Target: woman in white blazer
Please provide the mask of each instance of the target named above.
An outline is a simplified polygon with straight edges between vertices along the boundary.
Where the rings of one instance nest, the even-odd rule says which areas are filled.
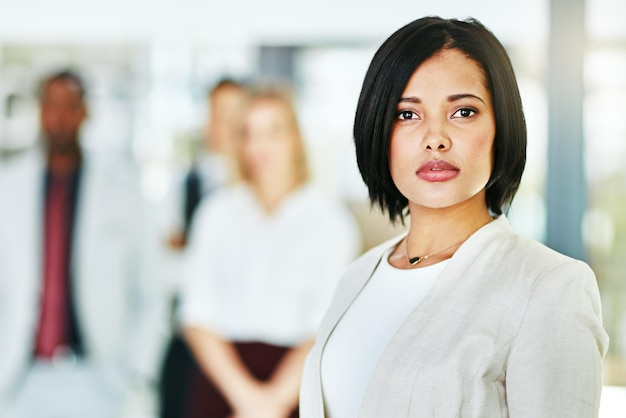
[[[594,275],[588,266],[514,233],[504,214],[517,190],[525,164],[526,128],[515,75],[505,49],[490,31],[476,20],[460,21],[429,17],[416,20],[397,31],[377,51],[365,78],[354,123],[357,160],[372,201],[388,213],[392,222],[409,219],[409,233],[370,250],[348,269],[320,326],[315,345],[306,360],[301,390],[300,408],[301,418],[427,417],[597,417],[602,383],[602,361],[609,341],[602,327],[599,295]]]

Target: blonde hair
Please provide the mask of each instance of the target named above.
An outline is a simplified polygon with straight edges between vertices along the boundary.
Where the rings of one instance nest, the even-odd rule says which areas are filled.
[[[270,86],[262,85],[251,89],[249,97],[250,105],[259,102],[268,102],[282,106],[285,110],[287,126],[292,140],[293,150],[292,161],[294,166],[295,182],[298,186],[309,180],[310,174],[304,141],[301,132],[296,111],[292,99],[291,89],[282,86],[274,85]],[[240,147],[238,154],[238,168],[244,181],[249,182],[252,180],[250,174],[246,168]]]

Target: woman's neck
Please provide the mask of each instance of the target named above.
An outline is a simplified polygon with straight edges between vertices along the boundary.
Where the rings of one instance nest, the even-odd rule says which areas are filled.
[[[408,244],[412,254],[425,255],[440,251],[458,242],[466,239],[477,230],[492,220],[491,216],[486,205],[462,205],[441,209],[423,209],[411,208],[411,216],[408,237]]]
[[[282,202],[297,186],[297,182],[290,176],[286,176],[281,178],[277,178],[273,180],[267,179],[260,180],[252,183],[252,187],[260,202],[264,210],[267,214],[271,214],[279,207]]]
[[[483,200],[485,199],[465,202],[456,206],[447,208],[425,208],[414,205],[410,205],[411,218],[409,231],[407,236],[395,249],[389,258],[389,262],[396,267],[403,268],[423,267],[450,258],[463,243],[476,231],[493,219],[490,214]]]

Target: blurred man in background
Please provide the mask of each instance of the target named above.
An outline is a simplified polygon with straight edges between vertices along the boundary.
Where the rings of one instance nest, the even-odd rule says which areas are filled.
[[[164,295],[155,264],[156,239],[150,240],[142,212],[145,208],[136,174],[129,164],[116,159],[90,155],[81,148],[79,137],[80,129],[87,117],[84,84],[78,75],[68,70],[51,75],[42,82],[39,93],[42,142],[40,147],[10,161],[0,173],[0,317],[0,416],[9,418],[50,417],[126,417],[139,399],[145,399],[154,380],[162,346],[165,310]]]
[[[208,94],[209,113],[206,124],[202,133],[202,140],[193,156],[190,167],[186,169],[181,182],[177,182],[171,193],[169,199],[172,204],[171,212],[169,216],[169,246],[175,250],[182,250],[185,246],[188,233],[195,209],[201,198],[207,195],[228,183],[232,183],[238,180],[239,175],[234,164],[236,147],[243,134],[243,121],[247,106],[247,90],[243,84],[230,78],[223,78],[215,84]]]
[[[218,81],[210,90],[208,96],[209,112],[199,148],[193,157],[191,166],[180,176],[181,180],[176,182],[168,197],[169,210],[165,217],[167,245],[176,258],[184,252],[195,211],[201,200],[227,184],[237,182],[240,176],[237,171],[235,154],[238,144],[242,139],[249,98],[247,88],[244,84],[226,76]],[[177,309],[181,272],[178,258],[171,274],[171,291],[174,296],[172,303],[172,316],[173,336],[168,347],[161,374],[160,397],[160,409],[162,418],[182,418],[194,416],[191,392],[193,387],[206,384],[206,379],[197,366],[186,343],[180,335],[176,325],[175,313]]]

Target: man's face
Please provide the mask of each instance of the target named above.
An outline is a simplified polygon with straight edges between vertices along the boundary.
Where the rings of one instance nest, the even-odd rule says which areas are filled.
[[[75,146],[78,140],[78,133],[83,122],[87,115],[85,106],[80,94],[78,86],[70,80],[53,80],[45,85],[42,94],[40,101],[40,121],[42,130],[47,144],[52,148],[62,149]]]
[[[242,88],[230,86],[225,86],[214,92],[210,100],[210,116],[208,120],[207,132],[208,148],[218,153],[229,155],[232,149],[241,138],[243,131],[245,122],[248,103],[248,99],[245,92]]]

